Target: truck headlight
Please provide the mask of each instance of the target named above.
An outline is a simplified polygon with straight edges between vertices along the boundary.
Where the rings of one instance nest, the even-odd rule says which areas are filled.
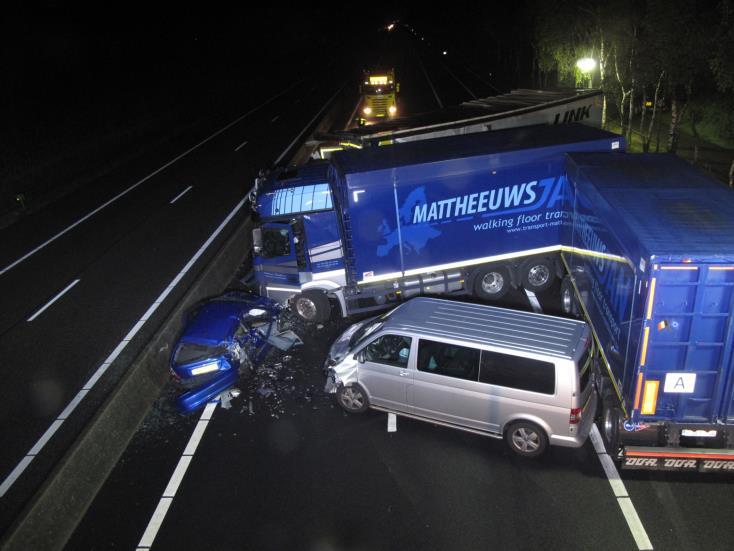
[[[363,108],[363,113],[366,115],[370,115],[372,112],[372,108],[368,106]]]
[[[395,115],[397,111],[397,109],[395,105],[393,105],[389,107],[389,112],[391,115]]]

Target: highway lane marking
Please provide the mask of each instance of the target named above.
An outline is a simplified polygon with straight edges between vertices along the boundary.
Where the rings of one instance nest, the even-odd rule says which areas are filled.
[[[0,270],[0,276],[62,236],[97,213],[135,189],[151,178],[186,156],[252,114],[288,92],[300,82],[300,81],[267,100],[244,114],[192,147],[129,187],[67,227],[46,241],[13,262],[4,268]]]
[[[467,85],[456,76],[449,68],[446,64],[440,63],[449,74],[451,76],[469,93],[474,100],[476,100],[477,96],[469,89]]]
[[[416,58],[417,57],[422,70],[427,80],[437,102],[440,108],[443,109],[444,107],[431,80],[419,55],[416,54]]]
[[[240,144],[240,145],[235,148],[235,152],[239,151],[241,149],[248,144],[248,141],[244,141],[244,142]]]
[[[79,283],[80,279],[76,279],[60,292],[44,306],[30,317],[27,320],[27,322],[31,322],[34,320],[67,292],[72,288],[78,283]]]
[[[194,187],[191,185],[184,190],[174,198],[171,200],[169,204],[173,204],[184,195]]]
[[[230,212],[183,268],[173,279],[122,340],[99,367],[51,425],[16,466],[0,485],[0,498],[2,498],[46,445],[51,438],[103,375],[110,366],[165,299],[231,220],[241,209],[248,197],[244,197]]]
[[[281,116],[277,115],[271,120],[271,123],[275,123],[280,117]]]
[[[324,105],[321,109],[311,120],[286,148],[276,160],[273,165],[277,165],[286,155],[307,130],[326,109],[333,100],[339,94],[346,84],[343,84],[334,94]]]
[[[597,426],[594,422],[589,435],[590,439],[621,510],[639,550],[644,551],[651,551],[653,547],[645,530],[625,486],[613,461],[608,454]],[[542,308],[533,292],[525,290],[536,313],[542,313]]]
[[[537,313],[544,313],[535,293],[526,289],[525,288],[525,292],[534,312]]]
[[[622,512],[639,550],[644,551],[652,550],[653,546],[642,523],[616,467],[607,453],[597,426],[593,423],[590,435],[591,440],[598,457]]]
[[[187,444],[155,510],[137,546],[136,551],[142,551],[150,549],[173,501],[200,442],[217,406],[217,402],[213,401],[207,404]]]

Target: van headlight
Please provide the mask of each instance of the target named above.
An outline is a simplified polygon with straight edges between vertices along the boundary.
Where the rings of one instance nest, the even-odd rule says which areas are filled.
[[[372,108],[368,106],[363,108],[363,113],[366,115],[370,115],[372,112]]]
[[[389,108],[389,112],[391,115],[395,115],[397,111],[397,109],[395,105],[391,105]]]

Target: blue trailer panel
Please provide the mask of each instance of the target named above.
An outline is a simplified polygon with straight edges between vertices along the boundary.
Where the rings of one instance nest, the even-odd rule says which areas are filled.
[[[602,155],[591,153],[573,153],[568,156],[567,173],[572,191],[569,197],[570,224],[564,227],[564,258],[583,309],[594,330],[625,416],[620,442],[626,445],[624,461],[653,468],[682,468],[706,470],[714,463],[711,448],[719,454],[714,459],[734,458],[734,432],[732,412],[734,397],[734,323],[734,197],[727,188],[672,155]]]
[[[613,151],[624,147],[624,139],[611,133],[580,125],[560,127],[537,127],[445,138],[361,151],[347,151],[334,154],[331,176],[335,189],[341,190],[342,207],[351,220],[352,274],[357,284],[500,260],[504,254],[519,256],[559,249],[564,189],[564,154],[569,151]]]

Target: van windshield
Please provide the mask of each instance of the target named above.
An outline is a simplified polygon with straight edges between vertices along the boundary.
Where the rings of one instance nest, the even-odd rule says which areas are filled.
[[[381,328],[383,324],[383,321],[386,316],[381,316],[368,322],[358,330],[352,336],[349,343],[350,350],[356,346],[368,336]]]

